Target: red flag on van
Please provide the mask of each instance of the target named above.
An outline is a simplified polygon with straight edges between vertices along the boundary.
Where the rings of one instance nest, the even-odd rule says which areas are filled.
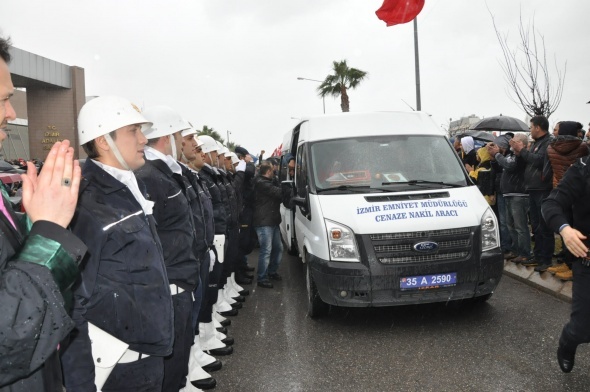
[[[385,22],[388,27],[398,24],[403,24],[412,21],[421,11],[425,4],[425,0],[384,0],[383,4],[376,12],[377,17]]]

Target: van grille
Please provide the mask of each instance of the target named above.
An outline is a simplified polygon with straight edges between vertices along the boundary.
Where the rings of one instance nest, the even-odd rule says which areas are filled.
[[[390,240],[406,238],[418,238],[422,239],[426,237],[434,237],[467,234],[471,232],[471,228],[456,228],[454,229],[448,229],[432,231],[410,232],[395,233],[381,234],[371,234],[370,237],[372,241],[379,240]]]
[[[473,238],[472,228],[463,228],[428,231],[398,233],[376,234],[369,235],[377,259],[384,264],[399,264],[454,260],[460,260],[469,257],[471,251]],[[414,249],[414,245],[426,241],[434,242],[438,245],[437,249],[429,252],[420,252]]]

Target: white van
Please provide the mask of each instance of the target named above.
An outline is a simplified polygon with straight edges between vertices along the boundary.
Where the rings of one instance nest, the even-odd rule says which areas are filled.
[[[305,119],[284,136],[280,175],[285,192],[292,188],[294,197],[281,208],[282,217],[281,230],[283,240],[291,253],[299,255],[307,267],[308,314],[313,317],[323,315],[330,305],[350,307],[385,306],[446,301],[473,298],[484,301],[490,298],[502,276],[503,259],[499,244],[499,232],[496,217],[477,187],[471,182],[460,160],[445,134],[426,113],[419,112],[381,112],[364,114],[346,113]],[[290,178],[286,167],[291,156],[296,158],[295,178]]]

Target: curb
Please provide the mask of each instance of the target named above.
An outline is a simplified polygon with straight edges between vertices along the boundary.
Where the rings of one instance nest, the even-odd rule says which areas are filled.
[[[534,267],[527,267],[504,260],[504,274],[529,285],[539,290],[550,294],[560,299],[572,303],[572,281],[563,282],[559,279],[554,277],[551,273],[547,272],[538,273],[534,271]]]

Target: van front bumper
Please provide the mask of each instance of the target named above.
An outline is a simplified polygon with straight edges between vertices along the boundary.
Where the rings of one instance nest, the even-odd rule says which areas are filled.
[[[389,306],[438,302],[474,298],[492,293],[499,283],[503,270],[503,258],[500,247],[492,250],[479,253],[478,260],[473,256],[468,260],[438,262],[407,265],[392,265],[382,264],[373,258],[359,262],[335,262],[322,259],[310,254],[308,261],[315,284],[322,300],[326,303],[333,305],[347,307]],[[457,272],[457,285],[439,288],[400,290],[400,279],[405,277],[442,273]]]

